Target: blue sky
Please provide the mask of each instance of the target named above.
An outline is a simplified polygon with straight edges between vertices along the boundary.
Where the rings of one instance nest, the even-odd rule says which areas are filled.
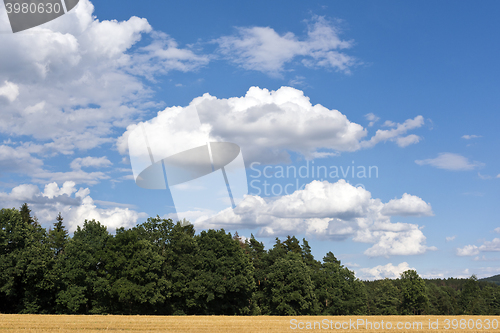
[[[142,189],[135,184],[129,157],[128,136],[140,121],[152,128],[176,112],[185,112],[194,104],[212,140],[238,143],[245,161],[249,192],[239,208],[226,210],[211,220],[198,219],[201,213],[191,212],[196,229],[221,228],[248,237],[252,233],[269,248],[276,238],[291,234],[309,239],[318,260],[330,250],[362,279],[393,278],[410,267],[425,277],[485,277],[500,273],[498,265],[500,247],[498,134],[500,25],[497,18],[499,2],[485,1],[480,4],[465,1],[417,2],[376,1],[247,2],[221,1],[214,3],[187,1],[173,3],[151,0],[147,2],[82,0],[76,8],[60,18],[22,33],[11,34],[5,9],[0,7],[0,113],[0,201],[3,207],[17,207],[27,201],[42,225],[48,228],[60,210],[70,231],[87,218],[97,218],[113,232],[117,226],[131,227],[151,216],[173,214],[173,201],[168,191]],[[328,177],[279,177],[279,168],[302,168],[323,166],[330,172]],[[358,171],[371,168],[379,173],[359,178]],[[264,195],[264,181],[275,187],[275,194]],[[291,183],[289,195],[277,191]],[[269,177],[259,176],[266,166]],[[329,175],[336,169],[339,177]]]

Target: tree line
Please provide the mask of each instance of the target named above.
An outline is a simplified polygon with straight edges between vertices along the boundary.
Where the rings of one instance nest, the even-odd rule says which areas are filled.
[[[316,260],[306,239],[301,242],[294,236],[281,240],[277,238],[273,247],[268,250],[253,235],[244,241],[238,235],[210,229],[196,234],[192,224],[154,217],[130,229],[119,228],[113,236],[96,220],[87,221],[69,237],[60,213],[48,232],[31,215],[28,205],[24,204],[20,209],[0,209],[0,313],[115,314],[204,315],[386,315],[411,314],[448,315],[475,314],[500,315],[500,288],[493,283],[477,281],[475,276],[465,279],[443,279],[424,280],[413,270],[404,271],[399,278],[374,281],[361,281],[329,251],[321,261]]]

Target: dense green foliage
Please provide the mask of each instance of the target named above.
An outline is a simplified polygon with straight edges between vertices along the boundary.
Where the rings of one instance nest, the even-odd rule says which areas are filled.
[[[480,281],[474,276],[468,279],[424,280],[413,270],[405,271],[397,280],[361,281],[330,252],[325,255],[322,262],[315,260],[307,241],[288,236],[283,242],[277,238],[273,248],[266,250],[263,244],[252,237],[243,242],[237,233],[233,236],[223,230],[208,230],[196,235],[193,225],[155,217],[129,230],[119,228],[114,236],[96,220],[87,221],[69,237],[60,214],[48,232],[31,215],[29,207],[25,204],[19,209],[0,209],[0,313],[124,314],[233,315],[357,315],[438,314],[449,315],[472,314],[500,315],[500,287],[488,282]]]

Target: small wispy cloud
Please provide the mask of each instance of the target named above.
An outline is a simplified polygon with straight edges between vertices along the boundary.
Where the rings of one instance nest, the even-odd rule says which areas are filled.
[[[462,138],[468,140],[476,138],[479,138],[483,136],[478,135],[463,135]]]
[[[400,147],[405,147],[411,144],[414,144],[419,142],[421,138],[414,134],[412,134],[405,136],[408,131],[413,129],[420,128],[424,123],[424,118],[420,115],[412,119],[408,119],[402,124],[398,123],[394,128],[387,130],[377,130],[375,135],[368,140],[361,143],[362,147],[369,148],[375,146],[378,142],[393,141]]]
[[[356,263],[353,263],[349,262],[344,264],[346,265],[344,266],[355,267],[360,267],[360,265]]]
[[[102,157],[95,157],[87,156],[89,157],[81,158],[77,158],[72,161],[70,165],[70,167],[74,170],[79,170],[83,167],[92,167],[97,168],[104,167],[108,167],[112,165],[112,162],[108,160],[108,158],[104,156]]]
[[[288,84],[291,86],[295,87],[298,86],[302,86],[306,85],[305,78],[304,76],[295,76],[295,78],[291,79]]]
[[[492,176],[488,175],[484,175],[479,172],[478,173],[478,177],[481,179],[485,180],[492,179]]]
[[[397,124],[395,122],[388,120],[386,120],[382,125],[382,127],[395,127]]]
[[[368,127],[372,127],[380,118],[376,116],[376,115],[372,113],[369,113],[364,116],[369,122]]]
[[[447,153],[440,153],[436,158],[420,160],[416,160],[415,163],[419,165],[430,165],[440,169],[455,171],[461,171],[472,170],[484,166],[484,163],[476,161],[471,161],[467,158],[459,154],[451,153],[445,152]]]

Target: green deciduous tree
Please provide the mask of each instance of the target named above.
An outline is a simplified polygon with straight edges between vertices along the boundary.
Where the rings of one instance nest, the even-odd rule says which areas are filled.
[[[333,253],[329,252],[324,258],[324,262],[319,270],[313,274],[313,279],[315,286],[315,293],[318,299],[321,313],[327,315],[338,315],[361,314],[366,313],[366,295],[364,283],[355,278],[354,273],[347,268],[340,264],[340,261],[336,259]]]
[[[62,283],[64,287],[57,293],[56,300],[58,307],[58,312],[67,313],[97,314],[110,312],[111,288],[109,277],[106,269],[107,247],[112,237],[108,232],[105,226],[94,220],[89,221],[85,220],[83,228],[77,227],[73,237],[66,247],[63,259],[58,262],[58,269],[61,273]]]
[[[460,294],[460,298],[459,302],[462,308],[462,313],[472,315],[480,314],[483,303],[483,299],[479,297],[480,295],[480,288],[476,276],[472,275],[464,284]]]
[[[252,273],[254,277],[256,288],[252,296],[252,299],[250,305],[251,314],[259,315],[271,313],[268,304],[268,300],[265,295],[265,281],[267,272],[268,254],[264,247],[263,243],[256,240],[252,233],[250,239],[246,239],[246,244],[245,251],[251,262],[253,267]]]
[[[427,296],[429,301],[428,305],[429,307],[425,314],[434,315],[441,315],[445,314],[450,315],[456,314],[456,305],[455,294],[456,294],[452,288],[444,286],[439,286],[433,282],[427,282]]]
[[[239,241],[235,240],[223,230],[214,230],[202,231],[196,239],[199,249],[199,255],[201,263],[200,269],[196,277],[196,288],[198,289],[197,302],[199,311],[204,314],[212,313],[217,314],[245,314],[249,313],[250,300],[255,287],[255,283],[252,271],[253,269],[249,259],[240,245]]]
[[[124,314],[145,314],[164,313],[164,309],[163,305],[166,299],[169,284],[162,272],[163,265],[165,258],[158,253],[151,242],[146,239],[140,239],[136,228],[127,230],[121,228],[116,230],[116,236],[109,241],[107,247],[106,270],[108,274],[110,286],[110,295],[113,301],[111,305],[112,312]]]
[[[393,281],[387,278],[370,283],[369,292],[368,292],[370,300],[370,315],[397,315],[399,306],[401,302],[401,296],[400,291],[395,285]]]
[[[45,230],[15,209],[1,209],[0,215],[0,312],[19,313],[48,313],[52,307],[54,282],[49,278],[54,262],[47,240],[47,235]]]
[[[266,296],[268,296],[271,313],[277,315],[290,315],[315,314],[316,297],[314,293],[314,285],[310,275],[311,271],[304,263],[300,253],[289,252],[284,258],[277,259],[274,264],[270,267],[266,282]]]
[[[402,296],[401,313],[404,314],[411,314],[416,315],[423,314],[424,310],[427,308],[428,304],[425,281],[421,278],[415,270],[408,270],[400,274],[400,279],[399,279]]]
[[[482,314],[500,315],[500,288],[492,283],[488,285],[484,286],[481,292],[479,297],[483,300],[484,304],[484,308],[482,310]]]
[[[171,296],[169,299],[169,312],[176,315],[187,314],[196,314],[200,312],[199,296],[203,291],[196,280],[201,264],[198,245],[195,239],[195,231],[193,225],[177,222],[172,228],[170,233],[166,256],[166,260],[168,264],[166,267],[166,272],[168,279],[171,283]]]

